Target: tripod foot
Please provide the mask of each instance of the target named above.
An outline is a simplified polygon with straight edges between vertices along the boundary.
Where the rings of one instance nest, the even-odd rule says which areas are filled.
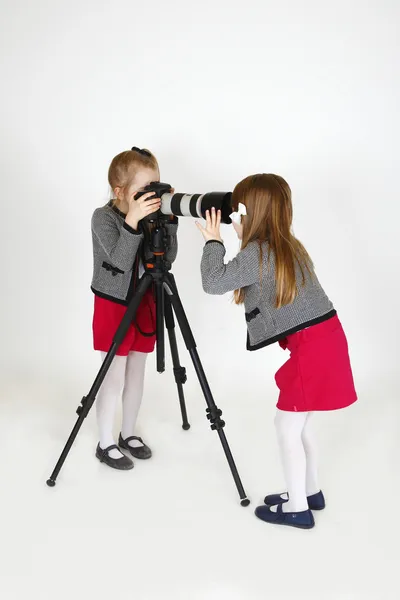
[[[251,501],[247,498],[245,498],[241,500],[241,503],[240,501],[241,506],[245,507],[249,506],[250,502]]]
[[[54,487],[56,485],[56,481],[52,479],[48,479],[47,482],[46,482],[49,487]]]
[[[185,431],[190,429],[190,427],[191,427],[189,423],[184,423],[182,426],[183,430],[185,430]]]

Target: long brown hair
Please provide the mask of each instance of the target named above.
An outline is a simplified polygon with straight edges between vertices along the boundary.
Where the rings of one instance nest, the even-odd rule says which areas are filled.
[[[275,261],[276,301],[275,306],[279,308],[293,302],[298,292],[296,280],[296,265],[299,266],[302,276],[302,285],[305,285],[305,272],[312,276],[313,270],[312,262],[302,243],[295,238],[291,230],[293,213],[290,187],[281,176],[270,174],[257,174],[246,178],[237,184],[233,192],[232,199],[233,210],[237,212],[239,203],[245,204],[247,211],[247,215],[242,217],[243,232],[241,249],[245,248],[250,242],[257,241],[260,249],[260,281],[262,277],[263,253],[263,243],[268,242],[268,251],[273,253]],[[235,291],[234,297],[236,304],[244,303],[245,292],[243,288]]]

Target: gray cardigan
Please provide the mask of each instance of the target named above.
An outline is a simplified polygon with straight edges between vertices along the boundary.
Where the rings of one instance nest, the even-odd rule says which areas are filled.
[[[336,315],[333,305],[322,288],[314,273],[312,277],[306,273],[306,281],[303,287],[300,269],[297,269],[298,294],[292,304],[279,308],[275,307],[276,288],[275,279],[275,263],[272,251],[268,261],[268,243],[263,244],[262,278],[260,283],[260,250],[258,242],[252,242],[231,261],[224,265],[225,247],[221,242],[211,241],[205,244],[201,265],[202,282],[204,291],[209,294],[221,295],[240,288],[245,288],[245,298],[244,303],[248,334],[247,339],[247,350],[256,350],[278,341],[295,332],[326,320]]]
[[[126,215],[110,204],[94,210],[91,223],[93,247],[93,275],[91,288],[94,294],[127,306],[135,290],[139,276],[139,265],[143,250],[143,241],[144,237],[141,228],[137,231],[130,227],[125,221]],[[177,253],[177,231],[178,225],[176,218],[175,222],[170,222],[165,225],[169,237],[168,244],[169,249],[165,257],[170,264],[175,260]]]

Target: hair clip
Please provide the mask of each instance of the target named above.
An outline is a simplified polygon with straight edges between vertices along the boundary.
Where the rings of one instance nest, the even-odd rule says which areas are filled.
[[[143,155],[144,156],[151,157],[151,153],[143,149],[141,149],[137,147],[133,147],[132,146],[131,151],[135,151]]]
[[[241,217],[247,215],[247,210],[245,205],[239,202],[238,207],[238,211],[234,212],[233,211],[230,215],[231,220],[235,223],[239,225],[241,224]]]

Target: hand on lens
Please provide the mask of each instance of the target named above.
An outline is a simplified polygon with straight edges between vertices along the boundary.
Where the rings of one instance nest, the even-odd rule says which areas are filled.
[[[210,214],[209,210],[206,211],[206,225],[205,229],[198,221],[196,224],[198,228],[204,237],[205,241],[217,241],[222,242],[220,233],[221,215],[221,210],[216,211],[214,207],[213,207]]]
[[[135,229],[137,229],[139,221],[152,213],[156,212],[161,207],[161,199],[154,196],[154,192],[150,192],[143,195],[137,200],[135,200],[135,194],[133,194],[129,201],[129,209],[125,220],[128,225]]]

